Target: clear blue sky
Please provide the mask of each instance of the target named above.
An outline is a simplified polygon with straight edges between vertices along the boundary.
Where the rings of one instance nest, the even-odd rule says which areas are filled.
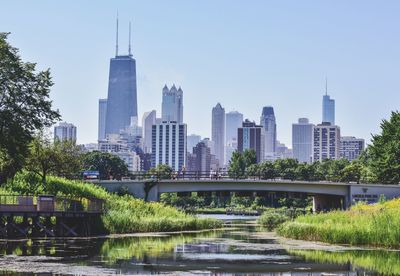
[[[120,53],[127,52],[128,21],[133,23],[133,53],[137,63],[139,121],[144,111],[155,109],[160,114],[161,90],[165,83],[181,85],[184,91],[184,119],[188,126],[188,132],[209,136],[211,131],[211,109],[219,101],[227,111],[236,110],[244,113],[245,117],[258,122],[263,105],[274,106],[278,127],[278,139],[291,147],[291,125],[299,117],[308,117],[314,124],[321,121],[322,96],[327,75],[329,93],[336,101],[336,122],[341,128],[342,135],[352,135],[370,140],[370,134],[378,132],[381,119],[389,117],[390,111],[399,109],[400,91],[400,1],[296,1],[185,1],[36,1],[0,0],[0,31],[12,32],[8,40],[19,49],[24,60],[37,62],[39,70],[50,67],[55,84],[51,94],[55,107],[60,109],[63,119],[78,126],[78,143],[96,142],[97,136],[98,99],[106,97],[109,65],[109,59],[115,54],[115,16],[118,8],[120,17]]]

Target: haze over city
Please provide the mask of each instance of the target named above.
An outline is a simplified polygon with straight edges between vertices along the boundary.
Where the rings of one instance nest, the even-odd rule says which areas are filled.
[[[38,69],[51,68],[54,82],[51,95],[64,120],[73,123],[78,127],[78,143],[97,142],[98,98],[106,98],[110,59],[115,55],[115,20],[118,9],[120,20],[120,54],[128,53],[128,23],[132,22],[132,52],[137,64],[138,120],[145,112],[155,109],[161,114],[162,89],[165,84],[181,86],[184,92],[184,121],[188,127],[188,134],[195,133],[208,138],[211,134],[211,111],[218,101],[227,111],[238,110],[251,120],[259,121],[263,106],[274,106],[278,140],[291,146],[291,126],[300,117],[308,117],[313,124],[321,123],[322,116],[322,97],[325,92],[325,78],[328,77],[328,92],[336,102],[336,122],[341,128],[342,135],[350,135],[370,140],[370,133],[377,133],[381,119],[388,117],[391,110],[396,110],[400,99],[398,77],[400,55],[398,50],[400,45],[398,26],[400,5],[397,1],[387,1],[383,4],[372,1],[331,1],[327,2],[303,1],[254,1],[250,3],[235,1],[190,1],[116,1],[76,2],[64,1],[50,2],[3,1],[0,19],[1,29],[11,32],[9,39],[12,44],[20,49],[22,58],[38,63]]]

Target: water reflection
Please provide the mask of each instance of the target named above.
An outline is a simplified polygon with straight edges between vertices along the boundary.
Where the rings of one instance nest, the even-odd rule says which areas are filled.
[[[0,242],[0,275],[29,275],[29,271],[36,273],[50,272],[50,274],[78,274],[107,275],[116,273],[125,274],[174,273],[217,273],[221,272],[232,273],[269,273],[293,272],[297,275],[321,274],[326,273],[354,275],[361,273],[371,273],[400,274],[400,256],[398,252],[373,250],[351,251],[337,252],[293,249],[287,250],[287,245],[282,245],[263,229],[240,221],[240,224],[231,223],[225,230],[194,233],[88,239],[67,239],[33,240]],[[6,271],[22,272],[14,274]]]
[[[383,274],[389,274],[396,275],[400,274],[400,251],[367,250],[347,251],[338,252],[306,250],[289,250],[290,253],[294,255],[303,257],[307,262],[312,261],[312,262],[342,264],[351,264],[353,269],[360,272],[365,270],[377,272]]]

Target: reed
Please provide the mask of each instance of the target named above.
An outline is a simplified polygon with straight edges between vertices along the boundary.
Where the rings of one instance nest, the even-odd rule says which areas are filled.
[[[277,229],[278,234],[290,238],[306,240],[320,241],[339,244],[366,245],[393,248],[400,248],[400,199],[395,199],[389,201],[378,203],[374,205],[359,204],[346,211],[333,211],[328,213],[324,213],[300,216],[293,221],[286,222]]]

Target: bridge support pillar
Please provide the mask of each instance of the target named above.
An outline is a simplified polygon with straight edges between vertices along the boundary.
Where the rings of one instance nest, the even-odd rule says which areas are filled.
[[[341,196],[329,195],[316,194],[314,195],[313,196],[313,210],[314,212],[327,211],[337,209],[346,209],[346,207],[345,198]]]

